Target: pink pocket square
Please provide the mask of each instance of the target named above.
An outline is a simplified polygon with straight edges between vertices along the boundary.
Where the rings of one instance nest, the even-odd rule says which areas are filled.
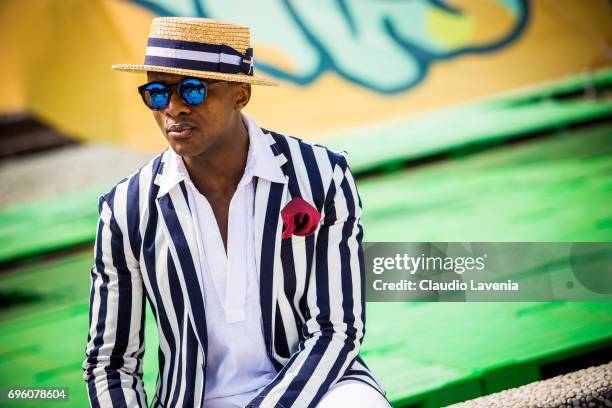
[[[301,236],[307,236],[315,231],[320,221],[321,215],[316,208],[303,199],[298,197],[297,197],[288,202],[281,211],[281,215],[284,226],[283,225],[282,239],[288,238],[292,235]]]

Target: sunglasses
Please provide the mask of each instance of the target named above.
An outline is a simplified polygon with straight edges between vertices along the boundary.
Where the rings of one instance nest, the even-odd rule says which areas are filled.
[[[221,81],[209,84],[208,82],[197,78],[185,78],[176,84],[169,84],[163,81],[153,81],[139,86],[138,90],[146,106],[153,110],[161,110],[167,107],[170,101],[173,90],[175,87],[180,98],[187,106],[197,106],[201,104],[206,100],[208,87],[216,84],[225,82],[227,81]]]

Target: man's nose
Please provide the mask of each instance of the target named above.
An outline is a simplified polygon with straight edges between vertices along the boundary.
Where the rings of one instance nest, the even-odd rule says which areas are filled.
[[[169,103],[166,109],[166,113],[172,117],[176,117],[182,113],[190,113],[190,107],[185,104],[181,99],[176,92],[172,92]]]

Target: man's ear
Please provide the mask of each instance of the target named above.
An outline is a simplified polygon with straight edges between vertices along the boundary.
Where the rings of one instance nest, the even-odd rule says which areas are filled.
[[[248,103],[250,99],[251,93],[251,85],[247,83],[237,83],[233,84],[235,95],[235,109],[239,111],[243,109]]]

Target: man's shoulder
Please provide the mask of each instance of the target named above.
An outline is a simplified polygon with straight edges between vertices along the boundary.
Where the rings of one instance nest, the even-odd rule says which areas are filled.
[[[153,190],[151,187],[158,176],[163,172],[164,160],[164,156],[168,149],[163,150],[130,174],[118,181],[99,196],[99,206],[101,211],[104,201],[112,208],[115,201],[119,194],[122,201],[129,203],[128,195],[136,195],[140,196],[143,190],[149,192]]]
[[[343,171],[349,163],[347,161],[348,155],[345,150],[338,150],[313,141],[306,140],[295,136],[273,131],[264,128],[260,128],[264,133],[270,136],[278,149],[286,156],[288,160],[295,160],[294,155],[299,154],[303,161],[305,157],[318,159],[311,162],[320,164],[322,158],[326,158],[333,169],[338,165]]]

